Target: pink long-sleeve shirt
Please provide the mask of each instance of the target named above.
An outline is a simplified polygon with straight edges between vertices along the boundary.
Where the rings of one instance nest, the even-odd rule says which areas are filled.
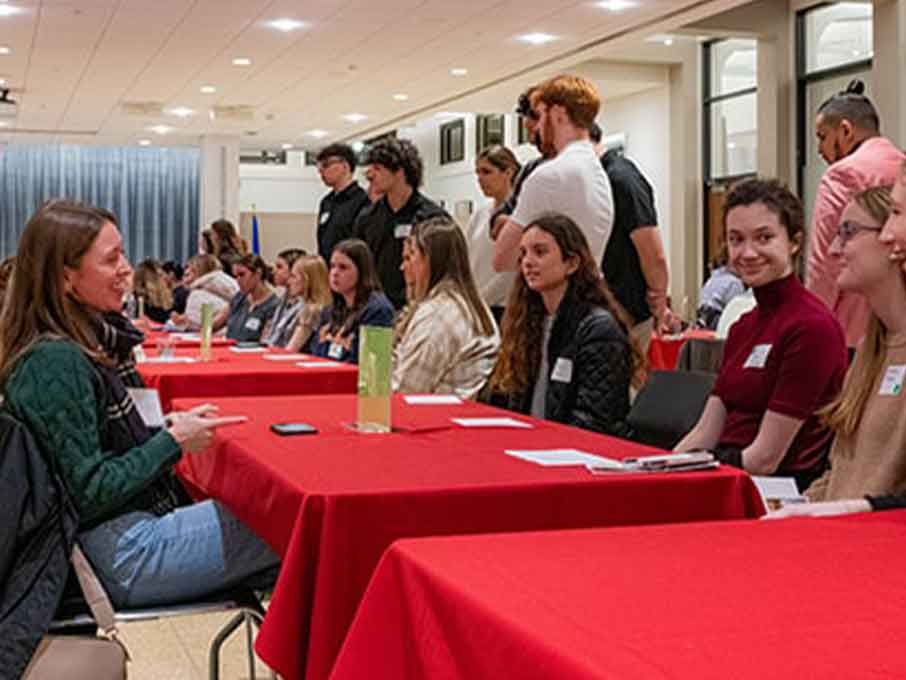
[[[888,138],[874,137],[864,141],[855,152],[831,165],[823,175],[817,190],[813,213],[806,273],[806,287],[831,309],[844,330],[847,346],[856,347],[864,336],[870,308],[862,295],[839,290],[836,283],[842,263],[829,252],[831,244],[836,236],[842,213],[849,201],[858,193],[873,186],[892,185],[896,180],[898,169],[906,156]]]

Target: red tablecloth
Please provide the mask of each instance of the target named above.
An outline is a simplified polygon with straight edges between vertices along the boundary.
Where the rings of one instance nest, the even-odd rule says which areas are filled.
[[[297,366],[295,361],[271,361],[259,353],[243,354],[233,352],[229,347],[213,347],[212,361],[189,363],[138,363],[137,369],[148,387],[157,389],[165,412],[171,409],[173,400],[179,398],[210,398],[230,396],[291,395],[326,393],[354,393],[357,389],[357,366],[335,363],[331,366],[317,368]],[[176,356],[199,357],[198,349],[181,348],[176,350]],[[306,357],[312,361],[328,361],[315,357]],[[156,356],[156,352],[148,352],[148,356]],[[280,354],[279,350],[269,354]]]
[[[906,628],[901,624],[906,606],[899,551],[906,553],[906,511],[840,518],[759,522],[755,521],[409,540],[392,545],[378,567],[335,666],[332,680],[438,680],[495,678],[597,680],[724,680],[906,678]]]
[[[356,397],[330,396],[275,399],[217,400],[223,414],[247,414],[251,421],[224,431],[206,453],[186,457],[181,471],[191,486],[221,500],[283,557],[281,574],[255,647],[263,659],[285,678],[326,679],[378,559],[393,541],[402,537],[601,526],[744,517],[758,515],[761,505],[749,477],[735,469],[665,475],[595,476],[578,467],[545,468],[507,456],[502,450],[569,447],[616,458],[653,451],[646,447],[549,422],[519,418],[534,425],[532,429],[470,429],[453,426],[450,417],[512,415],[474,402],[455,406],[408,406],[395,399],[394,424],[416,431],[368,436],[347,431],[339,424],[356,420]],[[304,421],[319,427],[320,435],[281,438],[268,431],[269,424],[284,421]],[[197,402],[179,401],[180,408]]]
[[[653,335],[649,344],[648,357],[649,367],[653,370],[675,370],[683,345],[691,338],[714,339],[715,335],[713,331],[703,330],[690,330],[678,335],[662,336]]]
[[[179,348],[200,348],[200,339],[183,337],[178,333],[171,333],[159,331],[153,331],[147,330],[145,333],[145,339],[142,346],[146,349],[153,349],[157,347],[157,341],[162,338],[169,337],[173,346]],[[223,347],[235,345],[235,341],[222,336],[214,336],[211,343],[212,347]]]

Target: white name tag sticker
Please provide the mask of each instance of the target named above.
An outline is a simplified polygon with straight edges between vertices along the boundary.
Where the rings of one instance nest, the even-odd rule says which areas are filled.
[[[412,228],[412,224],[400,224],[395,227],[394,232],[395,238],[400,239],[404,239],[409,237],[411,233]]]
[[[551,380],[564,383],[571,383],[573,372],[573,364],[572,360],[561,357],[558,357],[555,363],[554,368],[551,374]]]
[[[321,215],[320,220],[320,224],[323,225],[330,219],[331,214],[330,212],[326,212]]]
[[[258,331],[261,327],[261,320],[255,317],[251,317],[246,320],[245,327],[246,329],[253,332]]]
[[[772,347],[772,344],[760,344],[754,346],[750,354],[744,364],[742,368],[763,368],[765,365]]]
[[[343,346],[338,343],[334,342],[331,343],[328,351],[328,355],[330,358],[337,359],[341,358],[344,350]]]
[[[891,365],[886,370],[880,386],[879,395],[884,396],[897,396],[901,394],[906,373],[906,365]]]
[[[145,423],[149,427],[163,427],[165,423],[158,392],[154,389],[136,388],[126,388],[136,406],[137,411]]]

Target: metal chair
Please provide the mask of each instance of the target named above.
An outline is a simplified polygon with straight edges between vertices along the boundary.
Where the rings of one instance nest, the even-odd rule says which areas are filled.
[[[697,422],[704,408],[716,378],[715,374],[686,371],[652,371],[633,403],[627,421],[633,432],[635,441],[667,450],[672,449]]]
[[[253,648],[254,634],[253,627],[259,627],[264,617],[264,610],[255,592],[249,587],[240,587],[194,602],[146,608],[115,611],[115,619],[118,624],[149,621],[178,616],[207,614],[237,610],[236,615],[221,628],[212,640],[209,650],[209,680],[220,680],[220,653],[223,645],[240,625],[245,625],[249,673],[251,680],[256,680],[254,652]],[[50,632],[61,634],[96,629],[96,624],[80,592],[70,595],[65,597],[50,628]],[[271,678],[277,677],[271,672]]]

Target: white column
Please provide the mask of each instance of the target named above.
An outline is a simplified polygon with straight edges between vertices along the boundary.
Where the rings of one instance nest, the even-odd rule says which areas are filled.
[[[200,203],[200,226],[202,230],[219,218],[229,219],[238,229],[240,218],[239,195],[239,136],[210,135],[201,137],[201,180]]]
[[[889,138],[901,147],[906,146],[906,23],[906,0],[876,0],[874,7],[873,24],[873,34],[874,50],[872,73],[873,89],[872,98],[879,112],[882,134]]]

